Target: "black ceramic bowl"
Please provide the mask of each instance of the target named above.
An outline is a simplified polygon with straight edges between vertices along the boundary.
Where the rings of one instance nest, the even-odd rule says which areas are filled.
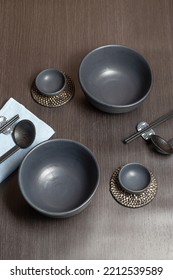
[[[84,209],[88,205],[95,193],[98,186],[100,173],[98,164],[95,158],[89,149],[80,143],[71,140],[61,139],[56,139],[54,140],[50,140],[40,144],[34,148],[27,154],[22,163],[19,170],[19,184],[21,192],[28,203],[34,208],[43,214],[53,217],[62,218],[69,217],[78,213]]]
[[[81,86],[87,98],[94,106],[103,111],[110,113],[124,113],[132,110],[138,107],[147,97],[151,89],[152,81],[152,75],[150,66],[144,57],[136,51],[125,46],[117,45],[106,45],[93,50],[85,56],[80,65],[79,72],[79,78]]]
[[[50,96],[58,95],[60,93],[64,90],[66,83],[66,79],[64,73],[56,69],[50,68],[51,69],[46,69],[40,72],[37,76],[35,80],[35,84],[37,88],[43,95]]]
[[[139,163],[130,163],[125,165],[121,168],[121,169],[118,175],[120,186],[126,191],[133,194],[140,194],[146,190],[149,186],[151,181],[151,175],[148,169],[143,165]]]

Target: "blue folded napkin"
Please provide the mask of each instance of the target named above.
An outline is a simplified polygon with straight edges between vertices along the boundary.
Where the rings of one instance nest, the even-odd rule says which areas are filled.
[[[36,136],[34,141],[32,145],[25,149],[20,149],[11,156],[6,160],[0,164],[0,183],[12,173],[19,165],[23,159],[26,154],[35,146],[40,143],[49,139],[50,139],[55,132],[51,127],[41,120],[24,106],[12,98],[10,98],[1,109],[0,112],[0,116],[4,116],[8,119],[12,118],[14,115],[19,114],[19,119],[16,123],[21,120],[23,119],[27,119],[33,122],[35,126],[36,130]],[[15,144],[12,138],[11,134],[6,134],[1,133],[0,136],[0,156],[1,156],[6,152],[12,148]]]

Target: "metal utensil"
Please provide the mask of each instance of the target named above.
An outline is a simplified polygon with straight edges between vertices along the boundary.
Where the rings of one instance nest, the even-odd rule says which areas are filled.
[[[169,141],[167,141],[161,137],[157,135],[151,135],[151,137],[150,138],[153,145],[156,150],[160,153],[167,155],[169,155],[173,153],[173,147],[170,143]],[[171,141],[173,139],[169,140]]]
[[[0,133],[6,132],[4,131],[8,128],[19,119],[19,115],[18,114],[16,115],[4,123],[0,128]]]
[[[33,123],[31,121],[27,120],[21,120],[21,121],[17,123],[13,131],[12,136],[14,141],[16,145],[0,157],[0,163],[1,163],[21,148],[24,149],[30,146],[33,142],[35,138],[35,127]]]
[[[165,114],[154,121],[149,124],[151,125],[149,125],[143,129],[133,134],[127,138],[122,141],[126,144],[127,144],[134,140],[140,136],[145,132],[150,129],[155,127],[159,125],[172,117],[173,117],[173,111],[168,112],[167,114]]]

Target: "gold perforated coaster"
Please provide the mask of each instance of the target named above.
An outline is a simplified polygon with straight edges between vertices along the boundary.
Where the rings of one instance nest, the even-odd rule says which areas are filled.
[[[142,193],[138,195],[134,194],[131,194],[123,190],[120,185],[118,178],[118,174],[121,168],[122,167],[120,167],[116,169],[112,175],[110,182],[110,191],[114,199],[118,202],[124,206],[131,208],[138,208],[143,206],[147,204],[153,200],[157,192],[157,181],[155,177],[152,172],[150,172],[151,176],[151,182],[149,187]]]
[[[73,82],[69,76],[65,73],[63,74],[66,76],[67,84],[65,88],[60,94],[53,96],[46,96],[41,93],[40,92],[37,88],[35,84],[35,80],[32,84],[31,89],[31,94],[34,100],[41,105],[42,105],[46,107],[58,107],[63,105],[70,101],[73,96],[75,91],[75,87]]]

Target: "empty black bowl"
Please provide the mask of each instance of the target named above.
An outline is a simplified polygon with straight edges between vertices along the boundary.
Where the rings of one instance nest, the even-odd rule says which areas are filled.
[[[130,111],[138,107],[148,96],[152,85],[152,75],[150,66],[143,56],[134,50],[124,46],[118,45],[106,45],[93,50],[85,56],[80,65],[79,72],[79,78],[81,86],[87,98],[94,106],[103,111],[110,113],[122,113]]]
[[[140,194],[146,190],[149,186],[151,181],[151,175],[148,169],[143,165],[139,163],[130,163],[125,165],[121,168],[121,169],[118,175],[120,186],[126,191],[133,194]]]
[[[98,186],[100,173],[98,164],[92,152],[85,146],[75,141],[63,139],[58,139],[54,140],[50,140],[40,144],[34,148],[27,154],[22,163],[19,170],[19,183],[21,192],[28,203],[34,208],[43,214],[53,217],[62,218],[69,217],[78,213],[84,209],[88,205],[96,191]]]
[[[57,95],[63,91],[65,87],[66,83],[66,79],[64,73],[56,69],[50,68],[51,69],[46,69],[39,73],[36,78],[35,81],[36,86],[39,91],[44,95],[48,96],[52,96]]]

